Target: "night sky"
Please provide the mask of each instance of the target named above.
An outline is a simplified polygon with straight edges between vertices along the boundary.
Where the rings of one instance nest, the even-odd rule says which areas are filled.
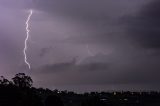
[[[160,33],[160,0],[0,0],[0,74],[9,78],[13,77],[16,73],[23,72],[31,76],[34,81],[34,86],[55,89],[66,90],[64,89],[80,92],[88,91],[117,90],[160,90]],[[31,8],[34,12],[30,20],[31,29],[28,45],[27,57],[32,67],[30,71],[24,61],[23,51],[26,34],[25,29],[25,22]]]

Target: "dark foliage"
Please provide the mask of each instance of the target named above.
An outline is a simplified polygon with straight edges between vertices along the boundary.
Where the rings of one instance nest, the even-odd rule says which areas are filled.
[[[15,85],[21,88],[24,88],[29,87],[30,88],[31,87],[33,82],[31,78],[32,77],[27,76],[23,73],[20,73],[16,74],[14,78],[12,78],[13,81]]]
[[[107,92],[100,92],[102,93],[94,92],[81,94],[77,94],[73,92],[63,91],[53,90],[53,91],[48,89],[38,88],[39,89],[32,87],[32,85],[33,81],[32,81],[31,77],[27,76],[23,73],[19,73],[18,75],[17,73],[13,79],[12,78],[13,82],[8,80],[2,76],[0,78],[0,106],[160,106],[160,93],[158,92]]]
[[[45,101],[45,105],[48,106],[64,106],[63,103],[59,97],[54,95],[51,95],[47,97]]]

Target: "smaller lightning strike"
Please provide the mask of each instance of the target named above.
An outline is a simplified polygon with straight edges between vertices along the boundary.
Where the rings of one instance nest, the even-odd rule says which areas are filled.
[[[31,66],[29,62],[28,61],[26,52],[28,47],[27,46],[28,41],[29,37],[29,33],[30,31],[29,26],[29,22],[31,17],[33,13],[33,10],[31,10],[30,9],[29,14],[26,21],[26,35],[27,35],[24,43],[25,45],[23,52],[24,54],[24,60],[26,64],[27,64],[29,69],[31,69]]]
[[[94,56],[94,55],[90,50],[88,45],[86,45],[87,51],[90,56]]]

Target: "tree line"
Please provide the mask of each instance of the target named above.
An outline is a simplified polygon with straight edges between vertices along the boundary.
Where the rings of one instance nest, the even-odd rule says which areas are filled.
[[[124,91],[114,92],[116,91],[110,92],[92,92],[88,93],[88,92],[82,94],[78,94],[74,92],[65,90],[66,91],[60,91],[56,89],[55,90],[51,90],[47,88],[38,88],[32,87],[33,83],[33,81],[31,77],[26,75],[23,73],[18,73],[10,81],[3,76],[0,77],[0,106],[160,106],[160,92],[153,92],[155,91],[149,92],[132,92],[128,91],[122,92]]]

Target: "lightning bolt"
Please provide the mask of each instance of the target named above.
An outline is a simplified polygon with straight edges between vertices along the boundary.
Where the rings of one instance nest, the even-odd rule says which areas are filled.
[[[26,24],[26,36],[27,34],[24,44],[25,46],[23,51],[24,55],[24,60],[26,64],[27,64],[29,69],[31,69],[31,66],[29,62],[28,61],[26,52],[28,47],[27,46],[28,41],[29,37],[29,33],[30,31],[29,26],[29,22],[33,13],[33,10],[31,10],[30,9],[29,14],[28,16],[25,24]]]

